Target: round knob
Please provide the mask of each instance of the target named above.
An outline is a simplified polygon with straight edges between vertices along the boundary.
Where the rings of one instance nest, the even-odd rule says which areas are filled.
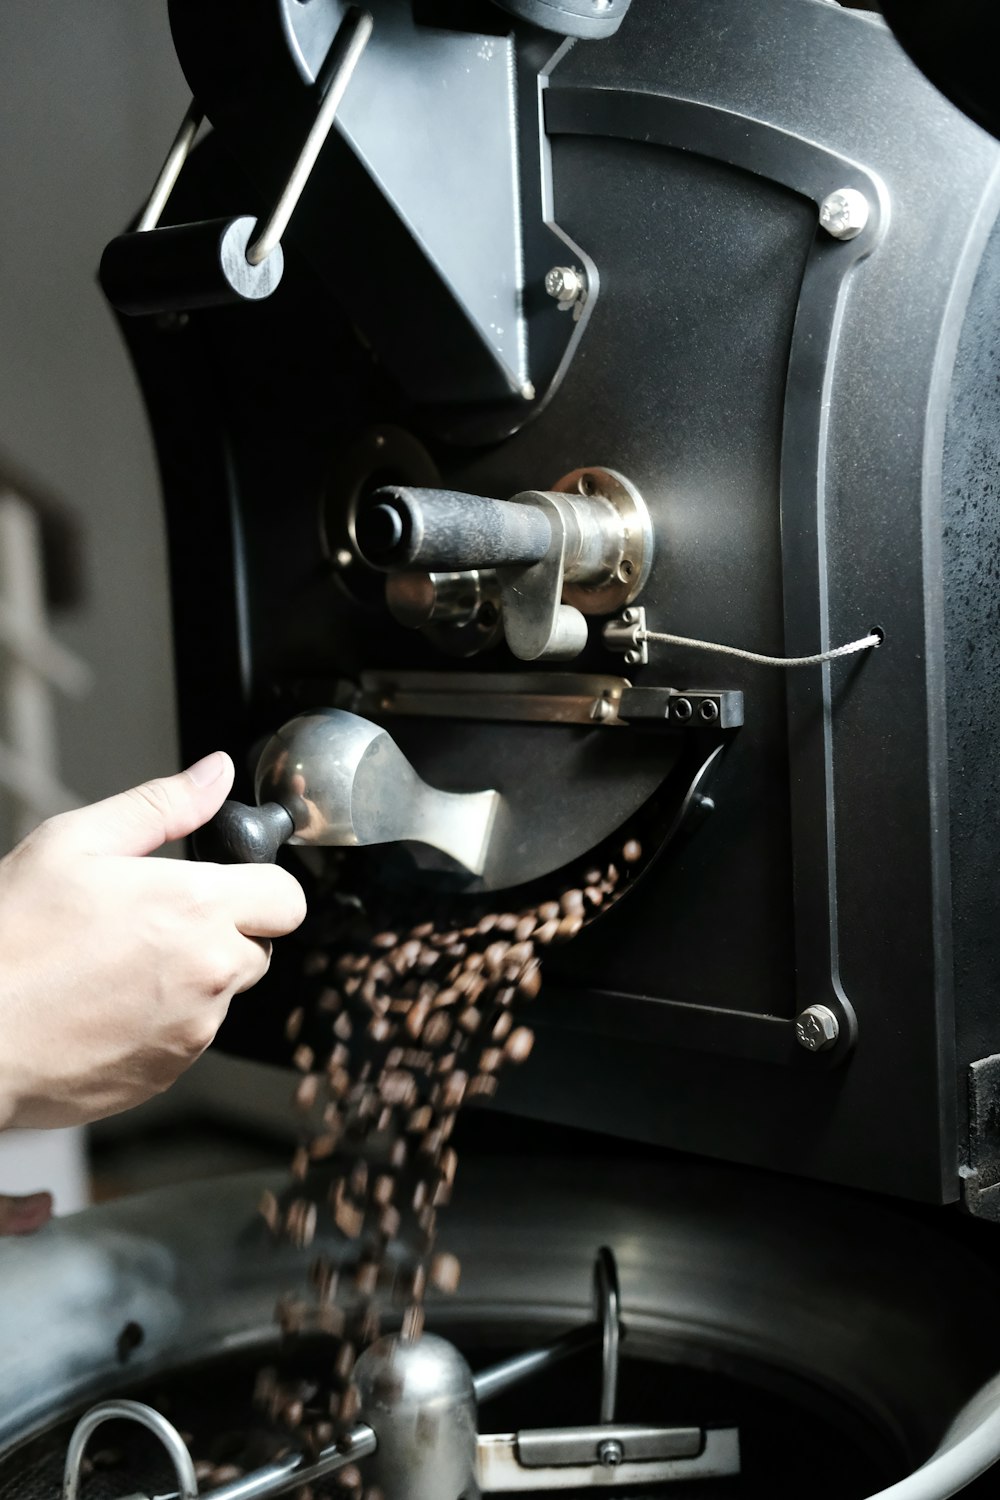
[[[195,854],[200,860],[224,864],[247,863],[274,863],[279,848],[294,834],[293,818],[281,804],[274,802],[255,807],[228,800],[215,816],[194,836]]]

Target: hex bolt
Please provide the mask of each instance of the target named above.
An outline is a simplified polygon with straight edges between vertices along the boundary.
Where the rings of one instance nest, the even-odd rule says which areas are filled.
[[[835,1045],[839,1037],[840,1027],[838,1018],[828,1006],[816,1004],[808,1007],[796,1018],[795,1033],[797,1043],[810,1053],[817,1053],[828,1049]]]
[[[719,708],[717,703],[711,699],[704,699],[700,705],[699,712],[701,719],[707,723],[713,723],[717,721],[719,717]]]
[[[680,697],[673,700],[671,711],[671,716],[684,724],[692,718],[693,710],[690,700],[684,697]]]
[[[616,1467],[622,1463],[624,1458],[624,1450],[622,1445],[619,1441],[612,1439],[601,1441],[598,1450],[598,1459],[601,1465],[608,1468]]]
[[[870,214],[870,206],[864,194],[853,188],[841,188],[827,195],[820,204],[819,221],[822,228],[833,238],[844,241],[857,237],[866,227]]]
[[[557,266],[548,271],[545,278],[545,291],[563,307],[571,305],[581,298],[586,287],[583,273],[571,267]]]

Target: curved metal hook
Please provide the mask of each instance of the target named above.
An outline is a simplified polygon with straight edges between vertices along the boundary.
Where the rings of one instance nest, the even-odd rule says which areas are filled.
[[[616,1260],[609,1247],[601,1247],[597,1254],[594,1269],[595,1315],[602,1331],[602,1379],[599,1421],[604,1425],[614,1421],[617,1394],[620,1336],[620,1291]]]
[[[78,1500],[81,1465],[89,1439],[100,1425],[111,1419],[132,1420],[144,1426],[158,1437],[172,1460],[180,1492],[180,1500],[199,1500],[199,1489],[192,1459],[187,1447],[176,1428],[161,1414],[145,1404],[130,1400],[112,1400],[94,1406],[80,1419],[71,1436],[67,1452],[63,1484],[63,1500]]]

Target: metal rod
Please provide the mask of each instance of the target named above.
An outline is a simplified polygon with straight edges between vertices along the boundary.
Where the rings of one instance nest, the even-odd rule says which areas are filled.
[[[193,145],[203,118],[203,112],[194,100],[192,100],[154,186],[147,204],[136,226],[137,232],[152,230],[156,227],[189,153]]]
[[[357,1424],[343,1441],[323,1450],[314,1463],[303,1467],[301,1455],[294,1455],[261,1468],[244,1477],[209,1492],[208,1500],[261,1500],[265,1497],[281,1495],[292,1489],[311,1484],[376,1451],[377,1443],[375,1432],[365,1424]]]
[[[589,1349],[602,1342],[604,1328],[598,1324],[588,1324],[541,1348],[516,1355],[474,1375],[473,1382],[477,1402],[486,1401],[526,1379],[579,1352]]]
[[[332,74],[317,115],[285,186],[260,234],[249,245],[245,256],[250,264],[257,265],[264,261],[280,242],[331,128],[337,111],[372,32],[374,19],[368,11],[357,11],[346,18],[332,46],[341,55],[333,65]]]
[[[621,1327],[620,1322],[620,1292],[616,1261],[610,1249],[603,1246],[598,1252],[594,1270],[596,1303],[602,1329],[602,1382],[599,1420],[603,1425],[613,1422],[616,1408]]]
[[[81,1474],[81,1465],[88,1441],[96,1429],[106,1421],[114,1419],[132,1420],[146,1427],[158,1437],[170,1456],[180,1488],[180,1500],[198,1500],[199,1490],[189,1450],[175,1427],[157,1411],[145,1404],[129,1400],[111,1400],[95,1406],[82,1417],[73,1431],[68,1447],[63,1484],[63,1500],[77,1500]]]

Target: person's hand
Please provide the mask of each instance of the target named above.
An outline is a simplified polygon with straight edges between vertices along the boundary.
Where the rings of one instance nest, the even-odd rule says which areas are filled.
[[[197,829],[218,810],[233,784],[233,765],[218,751],[181,774],[147,784],[44,823],[0,863],[0,1128],[64,1126],[94,1120],[126,1109],[167,1088],[210,1045],[234,995],[249,989],[267,972],[271,938],[293,931],[306,915],[303,890],[292,876],[275,865],[220,865],[141,857]]]
[[[22,1197],[0,1195],[0,1236],[19,1236],[33,1233],[48,1223],[52,1213],[52,1196],[45,1191]]]

